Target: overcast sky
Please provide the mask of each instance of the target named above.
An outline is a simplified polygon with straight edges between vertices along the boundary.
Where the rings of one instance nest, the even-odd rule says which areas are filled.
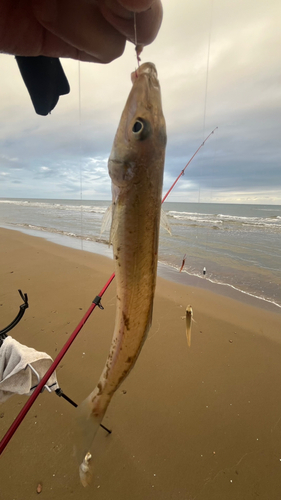
[[[281,204],[281,1],[276,0],[163,0],[164,20],[157,40],[143,51],[142,62],[151,61],[156,64],[161,85],[164,114],[166,119],[168,139],[165,168],[164,193],[167,190],[206,136],[216,127],[218,128],[192,162],[167,201],[184,201]],[[36,115],[13,56],[0,55],[0,197],[91,199],[111,199],[110,181],[107,170],[107,161],[123,107],[131,87],[130,74],[136,67],[134,47],[128,43],[123,57],[106,66],[86,63],[80,63],[81,115],[79,120],[79,65],[77,61],[61,60],[71,88],[71,94],[61,97],[53,113],[45,117]]]

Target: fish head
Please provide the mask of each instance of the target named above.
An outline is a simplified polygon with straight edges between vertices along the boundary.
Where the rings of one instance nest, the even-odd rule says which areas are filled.
[[[190,315],[192,319],[193,315],[193,310],[191,305],[188,305],[186,308],[186,315]]]
[[[113,185],[113,192],[115,187],[120,189],[129,187],[133,184],[139,184],[144,177],[148,178],[158,172],[151,172],[153,164],[153,169],[161,169],[160,175],[163,175],[163,170],[166,140],[166,127],[162,109],[160,85],[157,76],[156,66],[152,63],[145,63],[140,66],[138,70],[132,73],[131,77],[133,85],[120,120],[119,126],[116,134],[108,164],[109,172]]]

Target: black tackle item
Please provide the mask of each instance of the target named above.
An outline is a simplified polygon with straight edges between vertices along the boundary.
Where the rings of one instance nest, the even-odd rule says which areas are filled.
[[[37,114],[44,116],[48,115],[55,107],[61,95],[69,94],[70,90],[69,84],[60,62],[58,58],[42,56],[33,57],[19,56],[15,57],[23,79],[28,91]]]
[[[59,388],[55,390],[55,393],[60,397],[62,397],[71,404],[75,407],[78,407],[78,405],[72,400],[67,396],[65,394],[62,390],[63,389]],[[110,430],[102,424],[99,425],[110,434],[113,432]]]
[[[104,308],[101,303],[101,298],[98,294],[93,301],[92,302],[92,303],[97,305],[101,310],[104,310]]]
[[[61,388],[59,388],[55,390],[55,393],[60,397],[62,397],[71,404],[75,407],[79,406],[72,400],[67,396],[64,393]]]
[[[25,311],[29,306],[28,302],[28,298],[27,293],[23,294],[21,290],[18,290],[19,293],[24,303],[20,305],[20,309],[16,317],[8,326],[1,330],[0,331],[0,348],[4,340],[7,336],[7,333],[13,328],[14,328],[24,315]]]

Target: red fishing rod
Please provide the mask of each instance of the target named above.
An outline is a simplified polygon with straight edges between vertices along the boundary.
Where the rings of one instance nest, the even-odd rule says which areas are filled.
[[[101,307],[100,302],[103,295],[113,280],[116,274],[113,274],[102,289],[99,294],[93,301],[90,307],[66,343],[63,347],[46,373],[43,377],[26,403],[12,424],[3,438],[0,443],[0,456],[7,445],[15,432],[28,412],[52,374],[55,370],[62,359],[78,334],[88,319],[92,312],[96,306]]]
[[[165,201],[169,194],[176,184],[182,175],[184,175],[184,173],[187,167],[191,162],[199,151],[204,145],[208,139],[215,131],[218,127],[216,127],[206,138],[199,147],[190,159],[186,165],[172,185],[162,200],[162,204]]]
[[[0,456],[7,445],[31,407],[55,370],[82,328],[95,308],[96,306],[101,307],[100,302],[103,295],[115,277],[115,273],[113,273],[99,294],[93,301],[90,307],[59,353],[50,367],[39,383],[30,397],[10,427],[0,443]],[[191,158],[166,194],[161,202],[163,203],[179,179],[184,173],[185,170],[207,140],[214,132],[219,127],[216,127],[203,142]]]

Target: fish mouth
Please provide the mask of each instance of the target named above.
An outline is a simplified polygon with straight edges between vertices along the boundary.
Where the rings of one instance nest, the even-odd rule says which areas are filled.
[[[149,78],[158,80],[158,76],[156,68],[156,67],[153,63],[147,62],[148,63],[143,63],[138,69],[131,73],[131,80],[133,84],[134,84],[141,75],[148,75]]]

